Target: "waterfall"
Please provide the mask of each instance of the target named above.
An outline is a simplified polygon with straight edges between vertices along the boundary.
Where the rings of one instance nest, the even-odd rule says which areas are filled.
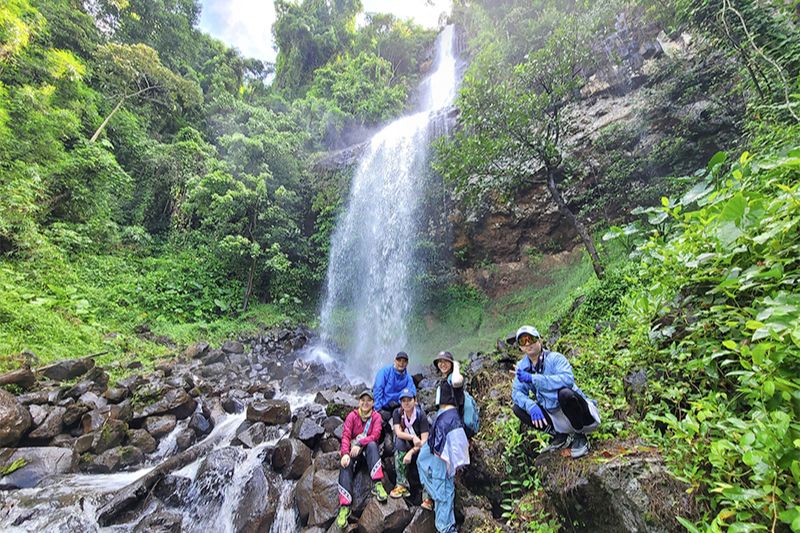
[[[422,232],[420,211],[430,173],[428,168],[430,144],[434,137],[431,125],[438,111],[451,105],[456,95],[458,81],[454,48],[454,26],[447,26],[436,39],[436,54],[431,75],[419,85],[420,109],[391,123],[374,136],[357,166],[346,207],[332,236],[325,297],[321,310],[321,332],[324,341],[336,341],[348,354],[348,370],[370,383],[377,369],[392,360],[393,353],[408,347],[408,320],[414,308],[414,277],[426,271],[415,257],[415,248]]]

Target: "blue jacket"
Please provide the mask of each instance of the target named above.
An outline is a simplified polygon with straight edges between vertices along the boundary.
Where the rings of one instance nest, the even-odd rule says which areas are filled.
[[[522,369],[533,374],[533,380],[531,384],[520,382],[515,376],[512,387],[512,395],[513,403],[528,412],[537,402],[550,412],[559,409],[558,398],[558,390],[565,387],[570,388],[582,397],[586,398],[582,391],[574,384],[574,376],[572,368],[565,356],[557,352],[544,350],[544,365],[541,373],[535,373],[534,366],[526,356],[516,364],[516,369]]]
[[[416,389],[413,380],[406,369],[401,373],[396,370],[392,364],[379,370],[376,376],[373,388],[374,402],[374,410],[380,410],[387,406],[392,402],[399,402],[399,396],[404,388],[409,388],[416,396]]]

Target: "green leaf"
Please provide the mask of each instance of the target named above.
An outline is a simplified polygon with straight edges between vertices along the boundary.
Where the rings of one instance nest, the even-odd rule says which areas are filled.
[[[730,350],[737,350],[738,344],[734,341],[730,340],[726,340],[721,344]]]

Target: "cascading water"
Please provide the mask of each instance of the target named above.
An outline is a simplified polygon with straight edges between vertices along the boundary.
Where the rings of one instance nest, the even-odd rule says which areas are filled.
[[[415,258],[415,247],[420,234],[420,209],[424,196],[430,144],[432,140],[431,125],[438,111],[452,104],[457,90],[457,75],[453,26],[447,26],[438,37],[433,72],[420,86],[420,111],[392,122],[373,137],[356,170],[346,209],[332,237],[325,298],[321,311],[321,329],[323,341],[335,341],[346,348],[350,372],[370,382],[376,369],[391,359],[390,354],[408,347],[408,320],[414,305],[414,277],[425,271]]]

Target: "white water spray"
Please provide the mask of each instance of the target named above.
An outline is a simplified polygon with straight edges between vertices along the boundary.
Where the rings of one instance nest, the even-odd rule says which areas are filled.
[[[433,72],[420,86],[421,112],[398,119],[375,135],[357,167],[345,211],[332,237],[325,298],[321,311],[321,328],[323,341],[334,340],[346,348],[350,372],[370,383],[376,370],[391,359],[391,354],[408,347],[408,321],[414,306],[414,277],[425,271],[415,258],[415,247],[421,232],[420,222],[425,180],[429,175],[428,158],[431,139],[430,126],[436,112],[452,104],[457,90],[456,58],[454,52],[454,29],[448,25],[438,37]]]

